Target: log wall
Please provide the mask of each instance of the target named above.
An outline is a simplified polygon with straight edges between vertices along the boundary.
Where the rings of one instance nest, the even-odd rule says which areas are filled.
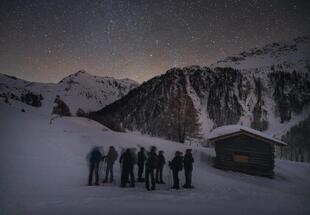
[[[264,142],[260,140],[241,134],[241,135],[228,138],[223,140],[219,140],[215,142],[216,159],[215,160],[215,167],[223,169],[234,170],[244,172],[250,174],[265,176],[269,177],[273,177],[274,173],[274,147],[272,144]]]

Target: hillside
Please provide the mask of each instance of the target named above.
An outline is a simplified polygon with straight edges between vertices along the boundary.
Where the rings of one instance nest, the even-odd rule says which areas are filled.
[[[176,133],[175,128],[185,123],[181,120],[189,120],[188,124],[200,124],[199,132],[206,137],[213,128],[228,124],[240,124],[264,131],[281,138],[291,127],[304,119],[309,115],[310,87],[310,79],[307,73],[299,72],[278,68],[268,72],[258,72],[252,71],[244,72],[229,68],[217,68],[213,70],[208,68],[192,67],[180,69],[176,68],[169,70],[166,74],[154,78],[131,91],[128,95],[97,112],[92,114],[92,118],[116,130],[136,130],[156,136],[168,137]],[[188,109],[185,113],[182,108]],[[183,111],[182,116],[177,114]],[[191,116],[190,120],[187,116]]]
[[[272,43],[266,45],[262,47],[256,47],[232,56],[229,56],[223,59],[218,61],[210,67],[231,67],[237,69],[253,69],[264,68],[272,66],[281,65],[285,67],[291,67],[300,70],[304,69],[305,66],[309,65],[310,57],[310,36],[306,36],[302,37],[299,37],[292,40]]]
[[[144,188],[144,184],[137,183],[137,187],[123,189],[119,187],[120,179],[119,165],[115,164],[115,184],[108,184],[98,187],[86,187],[88,172],[86,162],[86,155],[93,146],[104,146],[105,153],[111,144],[120,152],[122,148],[142,146],[148,148],[152,145],[156,145],[160,149],[165,151],[166,157],[169,161],[176,150],[184,151],[188,147],[174,142],[134,134],[113,132],[93,121],[75,117],[65,117],[54,120],[50,125],[50,116],[31,113],[23,113],[18,109],[0,103],[0,118],[6,122],[0,124],[1,147],[0,154],[1,171],[0,184],[0,214],[7,214],[121,214],[145,214],[145,210],[150,214],[223,214],[238,214],[242,213],[253,214],[310,214],[309,203],[309,164],[304,164],[287,161],[276,160],[275,173],[274,179],[246,175],[240,173],[215,169],[211,166],[210,159],[214,152],[209,148],[193,147],[194,162],[193,183],[196,189],[175,191],[167,189],[169,178],[167,165],[164,170],[164,179],[167,184],[158,186],[156,191],[149,192]],[[182,184],[184,181],[183,174],[180,174]]]
[[[188,137],[201,135],[205,137],[209,134],[211,130],[219,126],[229,124],[240,124],[266,132],[279,138],[296,125],[310,115],[310,80],[309,71],[310,59],[309,55],[310,45],[308,36],[281,43],[273,43],[260,48],[251,49],[242,53],[235,58],[229,57],[209,67],[192,66],[183,68],[172,68],[162,75],[153,78],[132,91],[126,96],[119,100],[92,114],[92,118],[116,130],[131,130],[175,140],[182,142]]]
[[[127,79],[118,80],[110,77],[102,77],[94,76],[83,71],[78,72],[68,76],[56,84],[35,83],[22,80],[15,77],[0,74],[0,102],[10,104],[13,106],[35,111],[46,114],[51,114],[55,105],[54,101],[57,96],[69,107],[71,114],[75,115],[78,109],[80,108],[85,112],[97,110],[115,101],[128,93],[132,89],[139,85],[134,81]]]

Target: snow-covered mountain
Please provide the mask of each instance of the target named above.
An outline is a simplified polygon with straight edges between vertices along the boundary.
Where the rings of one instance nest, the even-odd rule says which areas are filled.
[[[277,43],[266,46],[260,49],[252,49],[241,54],[242,58],[228,58],[210,67],[193,66],[182,68],[172,68],[164,74],[148,81],[133,90],[127,95],[121,99],[92,114],[93,118],[116,130],[135,130],[152,135],[165,137],[165,138],[184,141],[184,136],[199,133],[206,137],[211,130],[219,126],[229,124],[240,124],[264,131],[277,137],[281,137],[293,126],[310,116],[310,78],[309,37],[304,37],[283,43]]]
[[[309,35],[304,37],[299,37],[295,39],[283,42],[275,43],[268,44],[260,48],[253,48],[246,51],[240,53],[236,55],[230,56],[218,61],[210,67],[231,67],[237,69],[254,69],[267,67],[281,65],[284,67],[291,67],[299,70],[304,68],[305,66],[309,65],[310,55],[310,39]]]
[[[22,108],[26,110],[29,109],[35,110],[39,112],[48,114],[52,113],[55,104],[54,102],[57,97],[63,101],[69,107],[71,114],[75,115],[79,108],[86,112],[97,110],[115,101],[128,93],[132,89],[138,86],[138,83],[132,80],[126,79],[119,80],[109,77],[102,77],[94,76],[83,71],[80,71],[67,77],[66,77],[57,84],[37,83],[30,82],[6,75],[0,73],[0,102],[4,102],[14,106]]]

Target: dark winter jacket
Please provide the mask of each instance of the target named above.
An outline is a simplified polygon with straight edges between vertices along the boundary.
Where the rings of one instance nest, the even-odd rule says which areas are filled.
[[[120,163],[122,164],[122,168],[124,168],[129,169],[133,167],[134,163],[132,158],[131,153],[126,151],[126,152],[123,153],[120,158]]]
[[[131,147],[130,152],[132,159],[133,164],[137,164],[137,153],[134,151],[137,149],[133,148],[132,148]]]
[[[118,154],[116,150],[109,150],[109,151],[105,159],[106,163],[111,164],[112,164],[117,160],[118,156]]]
[[[139,166],[143,166],[145,162],[146,158],[146,156],[144,152],[145,151],[139,151],[138,154],[138,162],[137,162]]]
[[[154,170],[157,166],[157,156],[155,152],[149,152],[148,155],[146,162],[145,167],[150,170]]]
[[[170,164],[170,168],[173,170],[177,171],[181,171],[183,168],[183,157],[181,156],[175,156],[171,162]]]
[[[190,153],[185,153],[184,160],[184,167],[185,171],[188,170],[193,170],[193,164],[194,160],[192,154]]]
[[[87,157],[89,162],[89,164],[95,164],[100,162],[102,158],[102,155],[99,149],[98,148],[94,148]]]
[[[161,155],[158,155],[157,159],[158,157],[158,163],[157,167],[160,168],[162,168],[165,164],[166,163],[164,155],[160,154]]]

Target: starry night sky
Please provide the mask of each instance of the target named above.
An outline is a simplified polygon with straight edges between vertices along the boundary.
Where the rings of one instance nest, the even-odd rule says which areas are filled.
[[[310,0],[304,0],[193,0],[68,0],[0,0],[0,73],[10,74],[27,80],[45,82],[57,82],[68,75],[83,69],[92,74],[103,76],[112,76],[118,78],[129,78],[142,82],[175,66],[181,67],[191,65],[209,65],[224,57],[244,50],[253,47],[310,34]]]

